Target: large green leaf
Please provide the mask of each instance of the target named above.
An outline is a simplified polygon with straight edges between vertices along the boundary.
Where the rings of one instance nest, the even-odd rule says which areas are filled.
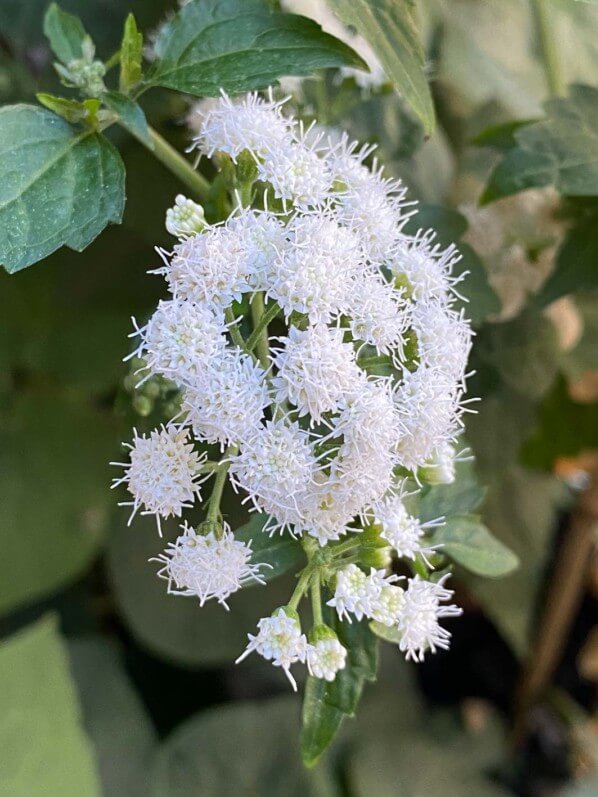
[[[153,141],[150,135],[148,124],[144,112],[138,103],[120,92],[112,91],[108,91],[102,98],[107,107],[118,114],[120,122],[128,131],[146,146],[152,150],[154,146]]]
[[[69,645],[71,667],[81,703],[84,726],[93,745],[104,795],[118,797],[146,797],[149,791],[150,765],[156,747],[156,735],[143,704],[129,682],[116,647],[105,638],[97,636],[76,637]]]
[[[425,54],[420,40],[416,22],[414,4],[409,0],[327,0],[328,4],[346,24],[355,28],[369,43],[381,62],[389,79],[393,82],[422,122],[425,130],[429,135],[433,130],[435,123],[434,107],[427,76],[424,71]]]
[[[11,273],[37,262],[64,244],[80,252],[111,222],[120,223],[124,206],[124,167],[117,151],[103,136],[89,130],[77,131],[65,121],[47,110],[29,105],[15,105],[0,109],[0,225],[5,232],[0,239],[0,262]]]
[[[114,449],[116,424],[111,413],[101,413],[73,397],[54,390],[38,390],[16,395],[9,403],[8,409],[0,413],[0,534],[4,555],[10,563],[0,584],[0,613],[31,602],[63,587],[83,572],[89,565],[103,541],[113,497],[108,489],[111,474],[108,462]]]
[[[507,547],[492,535],[477,515],[461,515],[448,518],[445,523],[436,530],[433,536],[433,543],[439,546],[439,552],[447,555],[455,562],[472,572],[482,576],[494,578],[506,576],[518,567],[518,557]]]
[[[549,100],[545,105],[546,119],[517,129],[514,134],[517,145],[508,151],[492,173],[481,200],[485,203],[531,188],[553,185],[563,194],[577,196],[598,196],[598,89],[581,85],[573,85],[568,97]]]
[[[444,246],[456,243],[462,258],[456,265],[454,270],[455,276],[467,272],[458,285],[459,292],[467,301],[456,305],[464,307],[468,318],[476,325],[480,323],[488,316],[500,310],[500,301],[489,283],[486,270],[482,262],[471,247],[460,240],[467,229],[467,221],[463,215],[452,209],[437,205],[423,203],[418,206],[418,212],[409,221],[405,228],[406,232],[414,233],[419,229],[435,229],[437,240]]]
[[[53,618],[45,618],[0,644],[0,742],[3,753],[0,763],[0,796],[9,797],[97,797],[100,793],[90,746],[81,726],[76,694],[69,672],[68,661]]]
[[[364,67],[363,61],[348,46],[321,30],[319,25],[304,17],[270,11],[267,4],[261,0],[193,0],[160,30],[155,45],[157,61],[149,79],[151,83],[201,96],[217,96],[221,89],[233,94],[267,87],[283,75],[307,75],[320,68],[345,66]]]
[[[569,231],[557,255],[556,267],[536,297],[536,301],[541,307],[566,294],[584,291],[598,287],[598,216],[594,215],[578,224]]]
[[[152,797],[259,797],[340,797],[340,790],[333,780],[329,769],[321,767],[310,773],[302,767],[298,746],[299,708],[296,697],[287,696],[259,702],[245,702],[216,708],[198,715],[180,726],[162,745],[152,772]]]
[[[255,514],[249,522],[240,528],[235,530],[235,538],[247,543],[251,542],[251,548],[253,552],[252,561],[266,564],[261,570],[261,575],[267,582],[297,566],[301,561],[305,561],[305,555],[299,541],[287,534],[278,534],[272,535],[262,530],[266,520],[264,516]]]
[[[308,766],[313,766],[335,737],[345,716],[354,716],[365,682],[375,680],[377,669],[377,640],[366,621],[349,623],[341,623],[335,616],[332,622],[340,642],[347,650],[347,663],[344,669],[338,672],[334,681],[330,682],[309,676],[306,683],[302,716],[303,724],[301,739],[303,761]]]
[[[121,508],[118,517],[118,524],[109,549],[109,571],[118,606],[134,635],[151,651],[183,666],[207,666],[233,663],[247,645],[247,633],[253,633],[259,618],[270,615],[277,606],[286,604],[293,588],[293,582],[282,577],[266,587],[245,588],[228,600],[230,611],[212,601],[201,608],[197,599],[167,595],[165,582],[156,576],[159,564],[147,560],[161,553],[168,539],[176,537],[177,523],[163,523],[165,538],[159,539],[154,518],[138,518],[130,527],[126,527],[126,516]],[[284,682],[284,675],[280,672],[280,680]]]

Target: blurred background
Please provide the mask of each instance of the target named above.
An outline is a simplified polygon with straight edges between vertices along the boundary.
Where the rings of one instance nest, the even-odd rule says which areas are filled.
[[[82,255],[63,249],[38,265],[10,277],[0,270],[0,539],[4,566],[0,588],[0,796],[163,795],[303,797],[458,797],[598,795],[598,732],[595,697],[598,663],[596,531],[598,520],[598,294],[594,289],[598,268],[598,199],[561,196],[553,185],[532,189],[480,207],[477,203],[504,144],[479,134],[507,122],[543,118],[547,87],[538,47],[533,5],[523,0],[421,0],[417,5],[439,125],[429,140],[402,100],[385,82],[332,73],[286,86],[299,113],[378,145],[378,156],[422,204],[417,226],[435,226],[441,241],[456,241],[471,275],[465,283],[476,334],[469,391],[483,399],[465,432],[477,462],[463,473],[462,490],[486,490],[482,510],[487,527],[520,556],[516,573],[493,581],[457,571],[457,600],[466,613],[451,623],[452,649],[413,667],[391,646],[382,650],[378,683],[368,685],[357,720],[348,720],[337,743],[314,770],[303,770],[298,749],[300,703],[280,673],[262,660],[231,666],[257,620],[289,592],[284,576],[266,591],[246,589],[231,602],[231,613],[168,597],[147,559],[162,550],[152,519],[137,519],[130,528],[110,489],[110,460],[119,460],[131,426],[149,430],[168,415],[170,396],[153,383],[139,392],[126,363],[131,314],[143,320],[163,293],[162,282],[145,273],[159,264],[153,247],[170,244],[163,217],[182,185],[131,138],[111,132],[127,166],[127,202],[123,225],[107,229]],[[36,91],[58,88],[41,25],[47,0],[0,0],[0,103],[32,102]],[[598,57],[598,6],[573,0],[549,0],[565,81],[596,84]],[[125,14],[132,9],[142,30],[152,31],[174,5],[164,0],[64,0],[61,6],[81,16],[104,58],[117,49]],[[189,145],[193,125],[192,100],[159,90],[143,105],[150,120],[180,151]],[[571,260],[584,265],[583,277],[556,288],[554,274]],[[283,4],[307,15],[325,17],[324,3],[294,1]],[[232,521],[243,522],[244,515],[230,494],[225,505]],[[66,787],[47,761],[63,762],[69,773]]]

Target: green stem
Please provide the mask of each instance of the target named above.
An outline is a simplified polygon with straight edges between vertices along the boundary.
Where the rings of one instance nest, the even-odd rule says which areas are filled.
[[[302,572],[295,588],[287,604],[292,610],[297,610],[299,603],[306,591],[313,571],[313,565],[309,564]]]
[[[360,546],[360,540],[350,539],[338,545],[337,545],[332,548],[332,552],[334,556],[340,555],[352,549]]]
[[[321,594],[320,575],[318,571],[316,571],[313,576],[311,583],[311,598],[313,621],[315,626],[323,624],[322,607]]]
[[[154,129],[150,127],[149,134],[154,148],[147,147],[155,156],[159,160],[193,192],[197,198],[203,201],[207,200],[210,184],[205,177],[195,170],[191,164],[173,147]]]
[[[266,371],[269,367],[269,349],[267,329],[267,322],[263,324],[262,320],[266,313],[265,309],[263,293],[259,292],[255,294],[251,303],[251,313],[253,325],[253,332],[257,334],[256,348],[258,358],[262,366]]]
[[[413,572],[417,575],[424,580],[428,580],[429,576],[428,569],[423,561],[418,555],[410,564]]]
[[[252,332],[245,344],[248,351],[252,351],[261,340],[261,333],[266,329],[268,325],[280,312],[280,307],[275,302],[271,302],[270,306],[264,312],[259,319]],[[266,333],[266,341],[267,339],[267,331]]]
[[[229,325],[228,330],[234,343],[245,351],[249,351],[249,350],[245,341],[239,330],[237,321],[235,317],[232,309],[229,305],[225,312],[225,319]]]
[[[562,96],[565,92],[565,85],[562,73],[561,64],[557,49],[555,36],[547,0],[531,0],[532,9],[535,20],[541,55],[544,67],[547,85],[550,96]]]
[[[210,522],[217,522],[220,514],[220,506],[222,495],[228,472],[230,466],[230,462],[225,462],[221,461],[215,478],[211,496],[210,495],[206,520]],[[232,456],[238,452],[238,445],[229,445],[224,454],[223,459]]]

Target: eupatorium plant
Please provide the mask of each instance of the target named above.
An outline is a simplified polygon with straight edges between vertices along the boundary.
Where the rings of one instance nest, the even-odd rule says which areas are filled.
[[[180,392],[180,409],[168,423],[147,436],[135,434],[120,483],[127,487],[133,517],[138,510],[160,518],[181,517],[196,504],[204,508],[204,520],[196,529],[183,521],[178,538],[156,559],[169,594],[197,598],[199,607],[212,598],[226,607],[229,596],[247,584],[268,582],[269,566],[245,537],[237,540],[220,506],[227,478],[249,508],[263,519],[256,535],[292,535],[300,540],[306,558],[288,602],[260,620],[238,662],[254,651],[282,669],[296,690],[292,666],[305,663],[313,681],[336,684],[349,664],[345,639],[350,625],[394,640],[407,657],[419,660],[450,643],[442,618],[461,614],[452,601],[447,572],[433,572],[438,556],[430,535],[443,518],[422,522],[409,512],[409,497],[425,483],[450,483],[455,477],[471,329],[461,310],[455,309],[459,278],[451,274],[459,253],[435,244],[433,230],[407,236],[403,225],[417,212],[400,183],[384,176],[371,147],[301,124],[269,93],[232,99],[225,94],[201,112],[194,147],[212,159],[229,188],[230,212],[223,222],[208,224],[201,206],[180,195],[167,213],[167,230],[178,239],[170,251],[158,250],[163,264],[153,272],[164,278],[168,293],[145,324],[134,328],[139,383],[156,377],[171,379]],[[207,444],[222,452],[219,460],[208,459]],[[311,609],[304,612],[302,602],[310,596]]]

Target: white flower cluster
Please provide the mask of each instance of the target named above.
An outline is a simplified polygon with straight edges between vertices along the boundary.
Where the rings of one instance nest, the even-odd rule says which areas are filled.
[[[208,224],[200,207],[180,195],[167,215],[167,227],[179,239],[170,252],[160,251],[170,299],[161,301],[149,321],[132,333],[140,339],[134,354],[146,363],[142,379],[157,375],[170,379],[181,389],[181,414],[148,438],[135,436],[124,478],[134,506],[159,517],[178,516],[201,496],[202,474],[226,476],[254,510],[267,516],[266,529],[315,538],[323,547],[367,525],[379,524],[382,539],[403,558],[428,557],[433,550],[425,536],[430,527],[409,516],[402,505],[401,488],[406,469],[419,481],[453,481],[471,332],[462,311],[455,309],[457,277],[451,271],[459,256],[454,248],[441,249],[430,232],[407,236],[403,227],[414,211],[399,183],[385,177],[371,151],[344,136],[333,144],[284,114],[283,103],[252,94],[235,101],[224,95],[200,116],[197,149],[253,179],[236,194],[237,206],[223,222]],[[448,593],[441,585],[413,579],[404,591],[380,570],[367,576],[354,565],[339,573],[333,604],[341,617],[369,617],[400,629],[406,654],[419,659],[426,648],[444,647],[446,639],[435,618],[455,612],[438,608]],[[248,547],[236,542],[229,528],[201,537],[184,525],[184,533],[160,558],[170,592],[223,602],[246,581],[260,578]],[[317,677],[331,677],[346,661],[337,643],[325,638],[309,647],[293,619],[281,612],[262,621],[249,646],[287,671],[293,661],[304,661]],[[220,463],[209,463],[193,450],[193,442],[219,445],[226,452]],[[248,335],[245,322],[251,316],[253,331]]]

